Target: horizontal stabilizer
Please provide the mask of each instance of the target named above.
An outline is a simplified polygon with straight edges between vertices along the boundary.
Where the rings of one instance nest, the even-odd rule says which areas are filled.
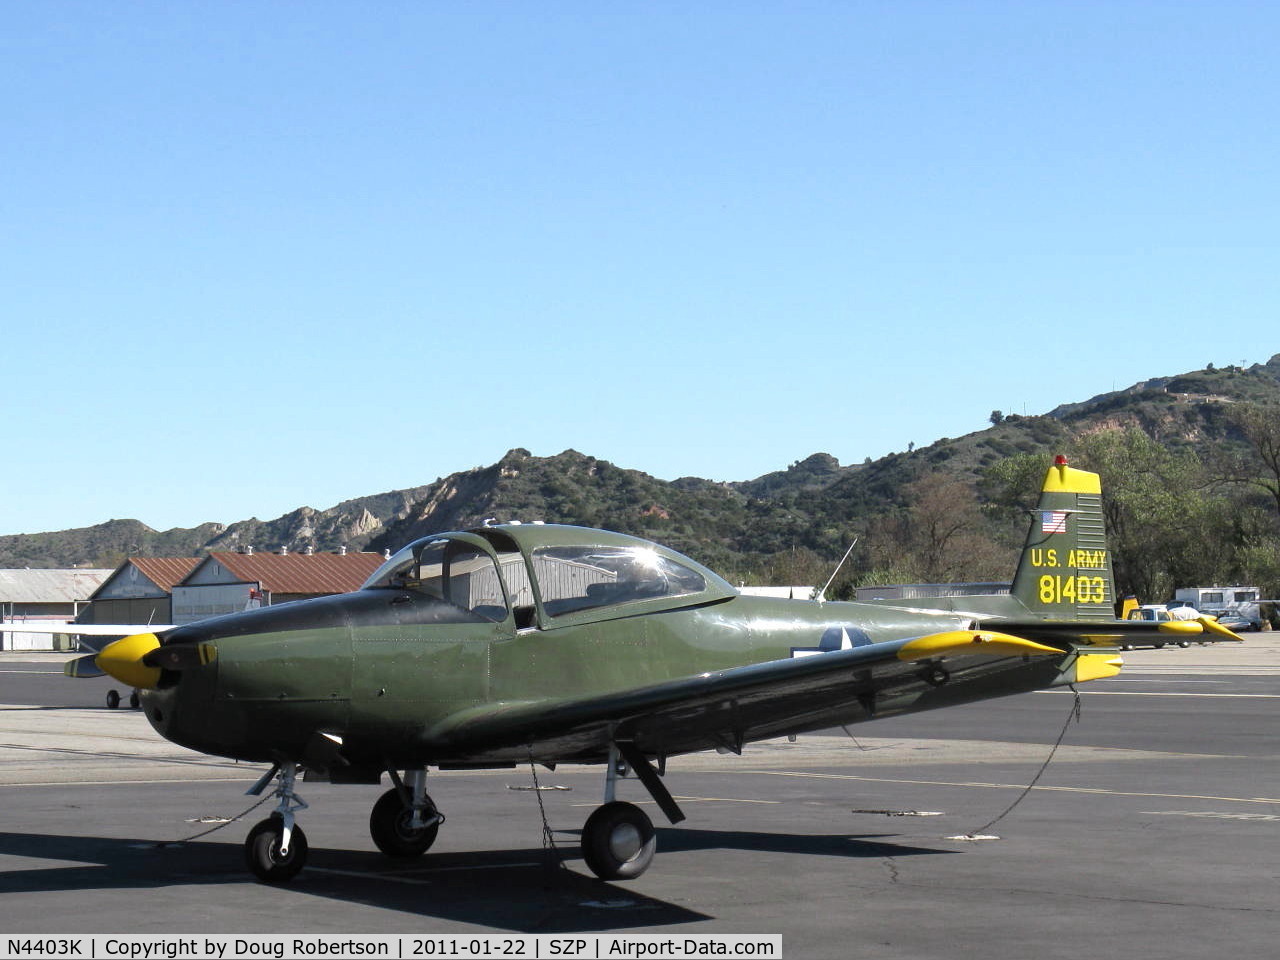
[[[1124,663],[1122,658],[1105,654],[1085,654],[1081,653],[1076,659],[1065,679],[1080,683],[1113,677],[1120,673]]]

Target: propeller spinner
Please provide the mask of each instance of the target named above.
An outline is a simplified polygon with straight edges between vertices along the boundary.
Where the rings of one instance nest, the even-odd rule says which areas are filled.
[[[84,656],[68,662],[64,667],[65,676],[81,678],[98,677],[108,675],[131,687],[143,689],[154,689],[160,680],[161,669],[144,664],[143,657],[160,647],[160,641],[153,632],[128,636],[109,644],[98,653]]]

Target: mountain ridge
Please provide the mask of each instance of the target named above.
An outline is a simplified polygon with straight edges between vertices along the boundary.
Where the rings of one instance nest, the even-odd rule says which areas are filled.
[[[215,523],[158,531],[137,520],[111,520],[89,527],[44,533],[0,535],[0,567],[114,566],[127,556],[196,555],[251,546],[260,550],[394,549],[420,536],[495,520],[525,519],[601,526],[661,541],[719,568],[747,574],[771,558],[806,551],[826,562],[842,554],[849,541],[876,517],[903,506],[912,482],[937,471],[974,489],[996,462],[1022,454],[1047,454],[1077,438],[1101,431],[1134,428],[1167,447],[1233,443],[1239,440],[1228,410],[1241,401],[1280,405],[1280,353],[1264,364],[1196,370],[1147,380],[1034,416],[992,414],[990,427],[860,464],[843,465],[832,455],[820,452],[751,480],[723,482],[688,476],[670,482],[569,449],[550,457],[535,457],[526,448],[513,448],[495,463],[456,472],[433,483],[350,499],[322,511],[305,505],[267,522],[254,517],[225,525]]]

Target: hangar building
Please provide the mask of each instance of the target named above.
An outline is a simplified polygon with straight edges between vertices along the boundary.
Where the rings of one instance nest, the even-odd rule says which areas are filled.
[[[187,576],[173,588],[172,623],[180,625],[209,617],[306,598],[349,592],[359,588],[384,561],[383,555],[375,553],[303,553],[297,554],[216,552],[201,560]]]
[[[172,591],[200,562],[198,557],[137,557],[125,560],[92,594],[89,608],[78,622],[90,624],[172,624]]]
[[[74,649],[69,635],[21,632],[22,621],[63,622],[74,620],[88,602],[90,597],[112,572],[108,569],[88,568],[69,569],[0,569],[0,650],[29,650]]]

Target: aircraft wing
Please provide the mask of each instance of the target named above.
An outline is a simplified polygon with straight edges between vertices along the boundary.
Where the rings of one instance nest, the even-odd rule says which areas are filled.
[[[1095,621],[1060,621],[1036,619],[1022,620],[990,620],[986,622],[1029,639],[1050,644],[1066,643],[1097,646],[1119,646],[1123,644],[1143,644],[1160,645],[1190,641],[1199,643],[1226,641],[1243,642],[1243,638],[1217,622],[1214,618],[1202,616],[1192,620],[1151,621],[1139,620]]]
[[[70,622],[41,621],[0,621],[0,632],[63,634],[67,635],[106,636],[122,637],[142,633],[157,633],[174,628],[172,624],[82,624]]]
[[[439,763],[537,760],[547,762],[599,761],[614,741],[629,741],[649,756],[658,756],[714,748],[738,752],[746,742],[880,717],[952,705],[1114,675],[1122,662],[1111,654],[1083,654],[1070,645],[1054,646],[1007,634],[984,631],[953,631],[869,645],[802,658],[777,660],[672,680],[646,687],[579,699],[497,703],[455,713],[425,732],[424,745]]]

